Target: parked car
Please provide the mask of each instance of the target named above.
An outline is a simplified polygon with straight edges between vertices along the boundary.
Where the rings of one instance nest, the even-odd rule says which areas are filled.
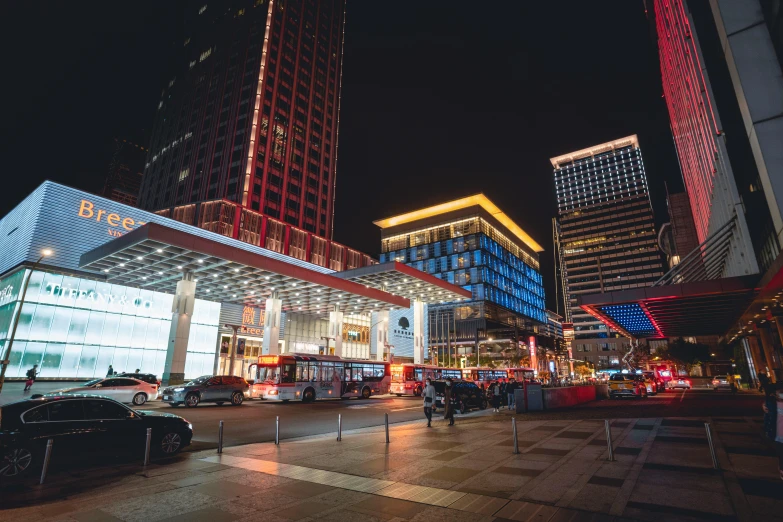
[[[713,390],[717,391],[721,389],[726,390],[731,390],[732,388],[731,379],[726,375],[720,375],[714,377],[712,381]]]
[[[53,460],[63,456],[88,455],[103,455],[125,453],[143,455],[147,429],[152,428],[151,452],[163,456],[173,455],[190,444],[192,437],[192,425],[186,420],[174,414],[133,410],[112,399],[93,395],[60,395],[56,396],[40,396],[0,406],[0,478],[12,478],[28,473],[42,462],[47,440],[53,440]]]
[[[152,374],[142,373],[122,373],[118,374],[115,374],[114,377],[128,377],[137,379],[147,383],[156,385],[159,390],[161,382],[156,375]]]
[[[155,400],[158,396],[158,388],[157,384],[150,384],[137,379],[126,377],[112,377],[108,378],[100,378],[75,386],[61,389],[50,392],[46,395],[94,394],[111,398],[124,403],[131,403],[136,406],[140,406],[151,400]]]
[[[466,381],[453,381],[452,388],[452,397],[455,397],[455,410],[461,413],[466,413],[471,409],[477,408],[482,410],[487,408],[488,403],[484,393],[474,382]],[[446,408],[443,399],[445,391],[445,381],[433,381],[436,393],[436,399],[435,403],[437,408]]]
[[[182,385],[166,387],[161,393],[163,400],[173,407],[183,404],[187,407],[195,407],[204,402],[212,402],[221,405],[228,402],[235,406],[241,405],[245,397],[249,397],[249,386],[246,380],[241,377],[233,376],[208,376],[200,377]]]
[[[686,389],[691,390],[692,384],[690,380],[683,377],[677,377],[667,382],[667,389],[673,390],[676,389]]]
[[[609,398],[612,399],[622,397],[634,397],[638,399],[647,397],[648,395],[646,384],[641,376],[637,376],[630,374],[616,373],[611,375],[608,382],[609,392]]]
[[[642,380],[645,384],[648,395],[656,395],[658,392],[657,388],[657,384],[654,378],[649,375],[644,373],[640,374],[636,374],[636,378]]]

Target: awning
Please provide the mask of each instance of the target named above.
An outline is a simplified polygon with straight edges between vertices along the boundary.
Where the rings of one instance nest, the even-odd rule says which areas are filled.
[[[605,293],[577,296],[577,303],[582,309],[625,336],[636,338],[653,338],[691,336],[724,335],[736,322],[758,293],[756,286],[759,276],[738,277],[617,291]]]
[[[107,282],[174,294],[178,283],[187,272],[196,283],[196,297],[204,300],[262,306],[274,291],[282,301],[283,310],[316,314],[329,312],[336,305],[346,313],[360,313],[410,307],[410,298],[383,289],[383,278],[366,278],[359,282],[343,277],[337,272],[329,274],[309,269],[277,258],[258,255],[243,248],[226,244],[154,223],[149,223],[80,256],[80,267],[101,274]],[[391,275],[406,274],[410,288],[422,289],[428,295],[441,291],[452,300],[471,296],[466,290],[434,278],[414,269],[402,265],[391,270]]]

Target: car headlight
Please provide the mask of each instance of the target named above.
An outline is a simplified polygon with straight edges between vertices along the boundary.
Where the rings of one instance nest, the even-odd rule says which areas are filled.
[[[180,392],[185,390],[185,388],[183,387],[177,387],[179,388],[174,388],[173,391],[176,392]]]
[[[193,428],[193,427],[192,423],[188,423],[188,427],[191,431]]]

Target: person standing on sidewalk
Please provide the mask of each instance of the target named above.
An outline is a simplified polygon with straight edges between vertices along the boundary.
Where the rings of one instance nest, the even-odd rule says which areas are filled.
[[[508,410],[510,410],[514,407],[515,403],[515,391],[517,388],[517,384],[514,378],[511,378],[509,382],[506,387],[506,390],[508,402]]]
[[[493,409],[493,412],[499,412],[500,403],[501,397],[501,388],[499,382],[494,382],[491,387],[491,397]]]
[[[424,412],[426,417],[428,421],[427,427],[430,428],[432,419],[432,410],[435,403],[435,390],[433,386],[430,377],[426,379],[425,387],[422,392],[422,395],[424,399]]]
[[[110,364],[108,369],[106,377],[112,377],[114,374],[114,370],[112,365]]]
[[[25,385],[24,391],[29,391],[37,376],[40,372],[37,371],[37,364],[27,371],[26,375],[27,379]]]
[[[454,426],[454,406],[452,402],[452,396],[453,390],[452,385],[452,381],[450,378],[446,380],[444,395],[444,420],[447,419],[449,420],[449,426]]]

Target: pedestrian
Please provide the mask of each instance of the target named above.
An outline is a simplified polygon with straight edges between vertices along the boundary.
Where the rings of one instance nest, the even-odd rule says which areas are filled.
[[[137,368],[134,373],[136,374],[140,374],[140,370],[141,369]]]
[[[757,375],[759,384],[759,391],[763,393],[766,389],[769,383],[769,379],[767,375],[764,373],[759,372]]]
[[[446,381],[446,384],[444,394],[444,420],[449,418],[449,426],[454,426],[454,405],[452,401],[452,394],[453,390],[452,385],[452,381],[449,377]]]
[[[499,381],[501,397],[501,404],[502,406],[503,402],[506,398],[506,392],[507,382],[501,379]]]
[[[491,387],[493,412],[499,412],[500,403],[501,399],[501,388],[499,383],[495,382]]]
[[[110,364],[108,369],[106,377],[112,377],[114,374],[114,370],[112,365]]]
[[[29,391],[37,376],[40,372],[37,371],[37,364],[30,369],[26,372],[27,381],[26,381],[24,391]]]
[[[427,427],[429,428],[431,427],[432,415],[433,407],[435,403],[435,390],[433,386],[430,378],[426,378],[425,387],[422,393],[424,400],[424,412],[428,422]]]
[[[509,383],[506,387],[506,391],[508,399],[508,409],[511,410],[515,403],[515,390],[517,389],[517,385],[515,379],[511,378]]]

